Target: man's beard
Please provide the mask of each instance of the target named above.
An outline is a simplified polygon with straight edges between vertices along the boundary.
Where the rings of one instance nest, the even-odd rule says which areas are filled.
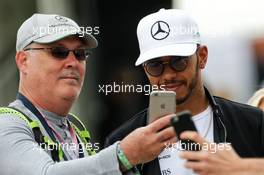
[[[187,94],[183,97],[176,100],[177,105],[179,105],[185,102],[190,96],[193,90],[197,85],[198,79],[198,62],[197,62],[195,74],[191,81],[190,85],[187,87]]]

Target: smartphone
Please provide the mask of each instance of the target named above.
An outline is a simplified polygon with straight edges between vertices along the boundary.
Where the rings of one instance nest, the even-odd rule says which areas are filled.
[[[184,150],[195,151],[199,151],[200,149],[200,145],[190,140],[181,140],[180,137],[181,133],[185,131],[196,131],[197,133],[197,130],[193,121],[191,117],[192,117],[190,111],[184,111],[177,114],[176,115],[176,116],[171,119],[171,123],[175,130],[176,134],[180,141],[181,147]]]
[[[150,123],[165,115],[171,114],[175,114],[176,112],[176,93],[172,91],[152,91],[150,95],[149,105],[148,118],[147,122]]]

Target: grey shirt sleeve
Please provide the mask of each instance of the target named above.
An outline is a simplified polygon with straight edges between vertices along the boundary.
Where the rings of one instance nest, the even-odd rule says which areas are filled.
[[[63,162],[55,163],[48,154],[38,146],[34,139],[34,136],[31,130],[23,120],[17,117],[5,115],[0,115],[0,174],[3,175],[121,175],[121,172],[119,170],[119,166],[116,154],[116,143],[101,151],[97,154],[92,156],[87,157]]]

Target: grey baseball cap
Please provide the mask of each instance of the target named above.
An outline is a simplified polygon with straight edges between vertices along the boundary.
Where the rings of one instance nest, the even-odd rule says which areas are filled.
[[[62,16],[54,14],[34,14],[29,18],[22,24],[18,30],[17,34],[16,49],[18,51],[22,50],[28,45],[33,42],[42,44],[46,44],[51,43],[72,35],[76,35],[82,39],[86,45],[87,45],[91,48],[97,47],[98,43],[94,36],[89,33],[85,32],[85,30],[81,30],[80,26],[76,22],[69,18]]]

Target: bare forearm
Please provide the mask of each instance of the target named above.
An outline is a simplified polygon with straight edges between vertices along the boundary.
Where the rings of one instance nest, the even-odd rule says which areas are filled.
[[[264,159],[262,158],[252,158],[248,159],[244,159],[243,158],[242,163],[245,168],[244,171],[245,173],[243,174],[258,175],[264,175]]]

